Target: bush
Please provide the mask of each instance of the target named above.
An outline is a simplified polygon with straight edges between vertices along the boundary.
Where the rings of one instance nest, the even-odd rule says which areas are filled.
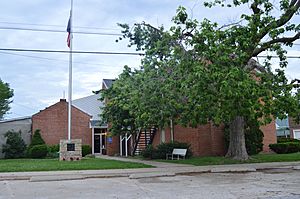
[[[299,152],[300,150],[300,143],[296,142],[284,142],[280,143],[272,144],[269,145],[270,149],[271,149],[275,152],[279,154],[292,153]]]
[[[46,157],[48,152],[48,148],[47,145],[43,144],[41,145],[36,145],[31,147],[29,151],[30,157],[35,158],[44,158]]]
[[[171,153],[172,153],[173,149],[176,148],[183,149],[187,149],[187,153],[186,156],[187,158],[192,156],[192,152],[190,148],[190,145],[186,143],[183,143],[175,141],[173,142],[167,143],[163,143],[159,145],[155,148],[151,145],[148,145],[145,150],[142,151],[141,154],[144,158],[157,159],[164,159],[166,158],[166,154]]]
[[[48,146],[48,152],[51,153],[55,153],[59,152],[60,148],[59,144],[55,145],[52,145]]]
[[[90,145],[82,145],[82,157],[83,157],[87,155],[92,153],[92,149]]]
[[[157,159],[164,159],[166,158],[166,154],[171,154],[174,148],[183,149],[187,149],[187,152],[186,157],[188,158],[192,156],[192,152],[190,148],[190,144],[173,141],[175,142],[163,143],[158,145],[157,148],[156,153],[154,153],[154,158]]]
[[[58,158],[59,156],[59,147],[60,147],[58,143],[57,145],[53,145],[47,146],[48,150],[47,157],[50,158]]]
[[[263,137],[264,137],[263,133],[260,129],[258,124],[253,122],[251,124],[251,121],[245,129],[245,143],[247,152],[249,155],[253,155],[257,154],[262,151],[263,147]],[[227,151],[229,145],[229,138],[230,136],[229,127],[230,126],[226,125],[224,131],[225,146]]]
[[[39,129],[36,129],[32,138],[31,144],[29,145],[29,149],[30,148],[36,145],[41,145],[45,144],[45,142],[41,136],[40,131]]]
[[[11,131],[7,131],[4,136],[8,139],[6,139],[6,144],[3,145],[2,152],[5,153],[5,158],[21,158],[25,156],[26,146],[25,142],[24,141],[21,136],[21,131],[17,132]]]
[[[147,146],[145,150],[141,151],[141,154],[143,158],[149,159],[153,159],[153,155],[155,151],[154,147],[150,144],[150,145]]]
[[[300,143],[300,140],[291,138],[278,138],[277,143],[293,142],[297,142]]]

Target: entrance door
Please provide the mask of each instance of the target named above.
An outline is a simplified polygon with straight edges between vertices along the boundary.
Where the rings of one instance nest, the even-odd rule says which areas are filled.
[[[94,153],[100,153],[101,143],[100,144],[101,138],[100,140],[100,135],[94,135]]]
[[[106,134],[101,134],[101,154],[106,155]]]

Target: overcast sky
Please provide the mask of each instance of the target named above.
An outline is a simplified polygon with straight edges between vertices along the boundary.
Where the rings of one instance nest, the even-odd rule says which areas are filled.
[[[201,21],[205,17],[223,24],[238,21],[240,13],[247,9],[222,9],[218,8],[210,9],[204,8],[201,0],[141,0],[137,1],[131,0],[74,0],[73,19],[74,31],[105,33],[121,33],[117,23],[133,23],[145,21],[156,26],[163,24],[167,27],[171,25],[171,20],[175,13],[176,9],[179,5],[185,6],[193,17]],[[68,54],[46,53],[16,52],[0,51],[0,78],[5,82],[9,83],[14,92],[14,96],[11,110],[5,117],[6,119],[31,115],[48,106],[59,101],[63,96],[67,99],[68,87]],[[70,0],[9,0],[1,0],[0,5],[0,48],[48,49],[53,50],[69,50],[66,44],[67,32],[46,32],[11,30],[2,29],[8,27],[19,28],[56,30],[65,31],[69,17],[70,5]],[[73,59],[73,99],[84,97],[92,94],[92,91],[99,90],[103,78],[116,78],[121,72],[125,64],[135,68],[139,66],[141,57],[137,56],[115,55],[104,55],[74,54]],[[74,34],[73,50],[88,51],[134,52],[134,48],[127,48],[128,41],[115,42],[118,36],[109,36],[85,34]],[[287,72],[289,77],[300,78],[299,59],[291,59]],[[300,55],[300,45],[288,49],[288,55]],[[299,16],[293,20],[300,22]]]

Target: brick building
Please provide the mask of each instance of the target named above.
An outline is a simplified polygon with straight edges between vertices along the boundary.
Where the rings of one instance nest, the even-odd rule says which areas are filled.
[[[72,124],[71,135],[71,139],[82,139],[82,145],[91,145],[93,154],[107,154],[106,144],[107,146],[107,140],[106,136],[107,132],[107,125],[101,123],[99,115],[103,104],[99,99],[98,101],[99,95],[92,95],[72,101],[72,119],[71,126]],[[36,129],[40,129],[40,132],[47,145],[52,145],[59,144],[61,139],[68,139],[68,103],[65,99],[61,99],[60,101],[33,115],[32,118],[32,127],[33,133]]]
[[[158,130],[147,130],[139,132],[137,135],[111,136],[107,133],[108,125],[102,123],[99,115],[104,104],[98,100],[99,95],[94,95],[72,101],[72,139],[82,139],[82,143],[92,146],[92,154],[101,154],[114,155],[118,154],[125,155],[135,154],[145,148],[147,144],[151,143],[155,146],[163,142],[167,142],[171,141],[171,130],[167,127],[164,131]],[[191,148],[195,156],[212,156],[225,154],[224,139],[224,134],[223,127],[217,127],[211,124],[201,125],[196,128],[183,127],[178,125],[174,126],[174,141],[185,142],[191,144]],[[32,116],[32,123],[33,131],[37,129],[41,129],[41,134],[46,143],[50,145],[58,144],[60,139],[67,139],[68,135],[67,128],[67,123],[68,103],[64,100],[60,100],[59,102],[47,108]],[[268,145],[272,143],[276,143],[276,132],[275,121],[270,124],[261,128],[264,134],[263,149],[266,152],[270,151]],[[112,85],[114,80],[108,79],[104,79],[102,85],[102,89],[107,89]]]

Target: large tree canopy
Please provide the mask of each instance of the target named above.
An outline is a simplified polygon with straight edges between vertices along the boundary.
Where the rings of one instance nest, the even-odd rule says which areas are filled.
[[[1,120],[6,112],[10,110],[9,104],[12,102],[11,99],[13,96],[13,90],[11,89],[10,88],[8,83],[4,83],[0,78],[0,118]]]
[[[194,19],[190,19],[184,7],[178,7],[176,15],[173,19],[174,24],[168,31],[161,27],[157,28],[144,22],[130,26],[126,24],[119,24],[123,29],[124,38],[129,38],[129,46],[136,46],[136,50],[145,50],[145,56],[142,61],[142,69],[133,71],[127,66],[111,89],[103,92],[103,96],[109,100],[108,105],[105,109],[104,116],[113,126],[112,131],[117,132],[130,125],[132,130],[139,127],[154,126],[163,127],[172,123],[190,126],[195,126],[212,122],[216,125],[229,124],[230,128],[230,142],[227,156],[241,160],[248,159],[244,137],[244,128],[248,122],[255,122],[260,125],[266,124],[276,117],[284,118],[286,114],[295,115],[300,114],[299,95],[299,80],[288,81],[284,71],[287,66],[286,51],[283,46],[292,46],[294,41],[300,38],[300,25],[291,23],[292,16],[299,14],[300,0],[281,0],[275,5],[274,1],[266,0],[234,0],[230,3],[223,1],[217,0],[204,5],[208,7],[217,6],[237,7],[245,4],[249,5],[251,12],[240,16],[241,20],[236,23],[221,26],[206,19],[200,22]],[[275,71],[271,69],[270,61],[273,56],[269,56],[260,64],[254,59],[261,53],[266,51],[278,57],[280,65]],[[274,9],[280,9],[281,13],[279,16],[273,16]]]

